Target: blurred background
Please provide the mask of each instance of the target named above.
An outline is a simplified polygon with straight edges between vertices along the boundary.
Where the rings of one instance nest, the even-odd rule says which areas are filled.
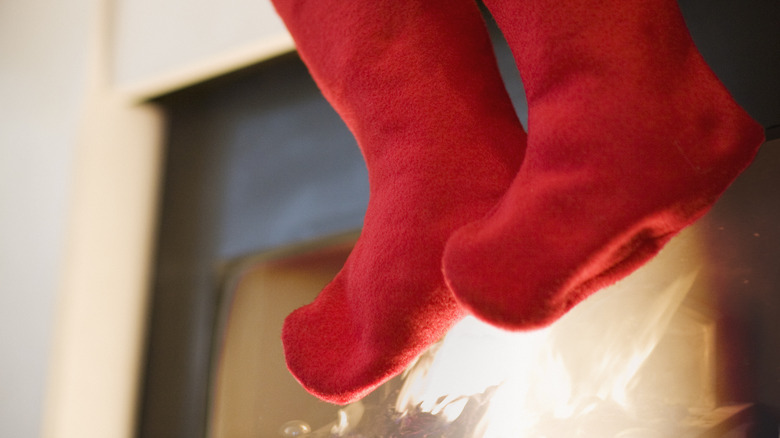
[[[0,437],[73,436],[116,437],[133,435],[142,355],[160,164],[163,151],[163,117],[148,98],[254,63],[293,47],[266,1],[170,1],[166,2],[83,0],[64,1],[36,0],[21,2],[1,0],[0,5]]]
[[[68,216],[72,189],[77,135],[87,87],[86,76],[93,7],[89,1],[58,2],[34,0],[30,2],[0,1],[0,155],[0,352],[0,435],[11,437],[34,437],[40,435],[49,364],[52,354],[54,322],[64,266]]]
[[[145,360],[158,218],[166,153],[166,116],[160,103],[186,89],[256,66],[292,50],[292,42],[266,0],[71,0],[63,3],[52,0],[0,1],[0,437],[135,437]],[[778,138],[780,94],[778,67],[780,48],[780,15],[776,2],[753,0],[744,2],[680,0],[700,50],[739,101],[767,128],[768,138]],[[348,207],[359,212],[363,201]]]

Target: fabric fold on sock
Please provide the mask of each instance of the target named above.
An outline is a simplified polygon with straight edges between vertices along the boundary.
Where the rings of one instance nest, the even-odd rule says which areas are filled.
[[[736,103],[699,54],[689,34],[675,0],[488,0],[484,1],[509,42],[526,90],[529,111],[528,140],[525,161],[503,199],[489,215],[458,230],[447,243],[443,263],[448,284],[462,305],[481,319],[510,330],[529,330],[549,325],[596,291],[623,278],[654,256],[672,236],[701,217],[753,158],[763,140],[763,129]]]
[[[293,312],[284,322],[282,337],[288,369],[309,392],[325,400],[342,404],[357,400],[402,370],[466,314],[445,284],[440,264],[444,246],[452,231],[484,215],[504,193],[522,161],[526,138],[500,77],[485,24],[476,5],[472,1],[416,0],[381,0],[369,2],[347,2],[335,0],[274,0],[274,4],[293,37],[301,56],[321,90],[355,136],[367,164],[371,194],[362,233],[343,269],[312,303]]]

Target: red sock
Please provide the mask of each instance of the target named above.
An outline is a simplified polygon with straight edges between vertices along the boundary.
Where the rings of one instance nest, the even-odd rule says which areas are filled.
[[[444,283],[440,265],[444,245],[452,231],[484,215],[504,193],[521,163],[526,139],[499,76],[486,28],[475,4],[469,1],[429,0],[377,0],[363,3],[338,0],[273,0],[295,40],[300,53],[322,91],[356,136],[369,169],[370,199],[361,236],[342,271],[311,304],[295,311],[286,319],[282,334],[288,368],[306,389],[321,398],[336,403],[352,402],[403,370],[420,353],[437,340],[465,314]]]
[[[505,197],[488,216],[457,231],[447,245],[444,258],[445,277],[459,301],[481,318],[508,329],[521,330],[547,326],[593,292],[626,276],[658,252],[671,237],[705,213],[730,183],[750,163],[763,139],[763,129],[736,104],[702,59],[690,37],[675,0],[485,0],[512,48],[526,90],[529,109],[528,144],[524,163]]]

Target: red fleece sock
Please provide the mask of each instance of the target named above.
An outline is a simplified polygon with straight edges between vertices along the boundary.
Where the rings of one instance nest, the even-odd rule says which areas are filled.
[[[528,144],[524,163],[505,197],[488,216],[457,231],[447,245],[444,258],[445,277],[459,301],[476,315],[496,325],[513,330],[533,329],[551,323],[593,292],[628,275],[655,254],[673,236],[705,213],[737,175],[750,163],[763,139],[763,130],[733,100],[705,63],[691,40],[675,0],[485,0],[513,50],[526,90],[529,109]]]
[[[381,0],[357,2],[338,0],[273,0],[295,40],[300,53],[322,91],[356,136],[369,170],[370,197],[362,234],[342,271],[311,304],[295,311],[286,319],[282,334],[288,368],[305,388],[322,399],[343,404],[359,398],[398,373],[466,314],[445,285],[440,263],[444,245],[452,231],[486,214],[503,194],[520,166],[525,146],[525,134],[516,117],[500,77],[484,23],[475,4],[469,1],[429,0]]]

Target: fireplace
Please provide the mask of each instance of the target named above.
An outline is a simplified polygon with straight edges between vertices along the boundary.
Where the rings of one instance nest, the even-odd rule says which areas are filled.
[[[777,306],[777,268],[780,204],[769,202],[773,184],[780,181],[774,170],[780,166],[780,149],[770,143],[754,165],[705,218],[679,235],[651,262],[621,282],[594,295],[548,329],[525,333],[506,333],[468,317],[405,372],[360,401],[341,408],[324,403],[304,392],[285,369],[279,337],[283,317],[291,310],[312,300],[340,268],[358,234],[349,233],[240,258],[226,268],[221,290],[210,387],[208,437],[482,437],[777,437],[776,396],[755,391],[764,384],[754,368],[763,360],[777,361],[777,354],[760,360],[754,355],[777,349],[757,346],[768,339],[754,333],[757,314],[740,314],[739,306]],[[747,266],[754,250],[763,253],[766,263]]]
[[[322,285],[336,272],[357,237],[368,195],[365,168],[354,141],[334,112],[323,101],[297,57],[293,53],[159,99],[167,113],[169,138],[139,431],[141,437],[294,436],[379,436],[376,428],[388,428],[386,436],[467,436],[487,430],[480,418],[500,404],[487,400],[503,396],[496,379],[459,395],[436,393],[401,392],[411,379],[394,379],[359,405],[341,408],[321,403],[291,383],[279,356],[278,329],[282,317],[293,307],[311,300]],[[527,419],[514,425],[556,437],[580,429],[590,434],[594,423],[618,424],[612,436],[648,436],[669,428],[702,437],[777,436],[776,414],[780,407],[780,323],[776,317],[780,310],[780,204],[774,191],[780,182],[780,142],[767,142],[755,162],[707,216],[676,239],[655,263],[593,300],[633,298],[619,308],[653,307],[653,311],[632,314],[633,327],[625,318],[614,318],[612,330],[567,320],[568,329],[590,338],[586,352],[565,345],[572,331],[560,330],[534,335],[551,337],[505,341],[539,361],[558,358],[548,366],[558,370],[548,388],[570,403],[536,412],[536,417],[548,417],[553,422],[540,426]],[[758,24],[747,32],[770,28],[761,45],[751,38],[724,43],[717,31],[701,52],[722,64],[713,65],[740,102],[766,126],[769,138],[779,138],[780,112],[776,102],[780,66],[763,62],[777,45],[775,25],[755,15]],[[592,365],[580,365],[583,356],[607,357],[598,341],[611,332],[635,333],[634,338],[647,338],[638,356],[611,355],[613,362],[627,364],[621,371],[595,372]],[[690,2],[682,8],[705,37],[710,26],[732,22],[725,6],[712,14]],[[496,50],[521,121],[526,121],[522,91],[507,50],[499,45]],[[469,323],[455,330],[467,337],[484,336],[483,327]],[[436,355],[424,356],[408,375],[427,373],[422,362],[437,363]],[[658,390],[643,404],[636,401],[637,386]],[[584,383],[565,383],[590,369],[598,376]],[[466,349],[451,346],[449,338],[437,347],[439,353]],[[738,51],[742,69],[731,68],[728,56]],[[759,45],[767,53],[748,59],[744,57]],[[585,420],[586,426],[564,419],[566,412]],[[636,420],[635,410],[649,411],[642,421]]]

